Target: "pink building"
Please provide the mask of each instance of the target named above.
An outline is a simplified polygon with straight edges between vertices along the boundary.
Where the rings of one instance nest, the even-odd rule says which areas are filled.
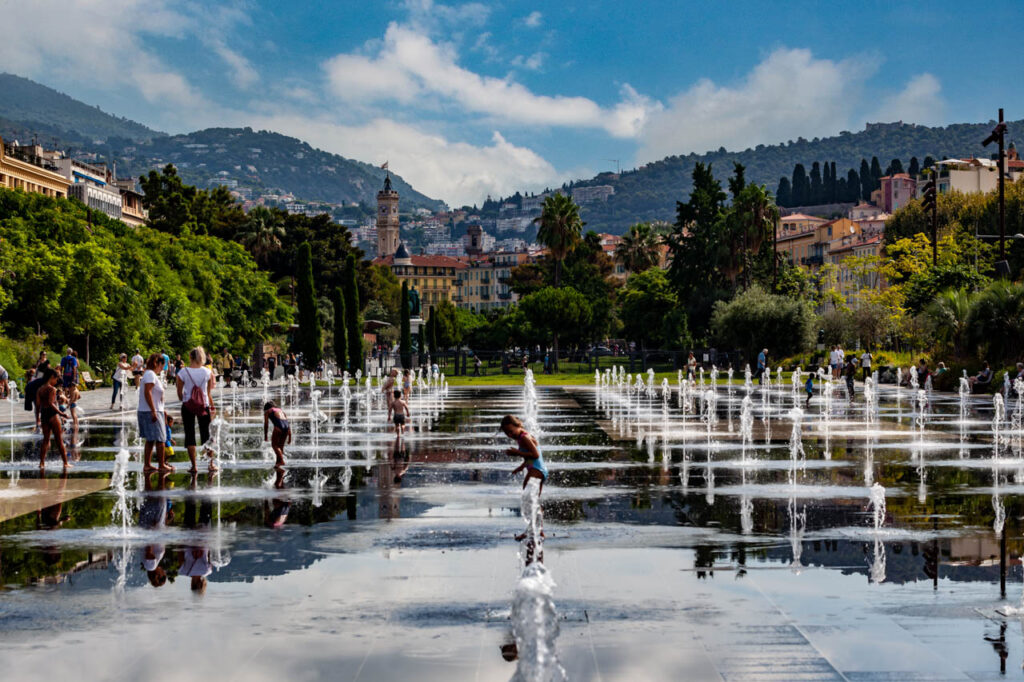
[[[890,176],[885,176],[880,179],[880,206],[883,211],[891,214],[908,203],[912,199],[916,197],[917,181],[904,172]]]

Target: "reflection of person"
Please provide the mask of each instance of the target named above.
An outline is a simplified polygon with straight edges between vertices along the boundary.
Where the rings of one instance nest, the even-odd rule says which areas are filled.
[[[548,477],[548,472],[545,465],[536,440],[524,429],[521,421],[513,415],[506,415],[501,421],[500,430],[509,438],[517,441],[518,448],[510,448],[506,451],[507,455],[522,457],[524,462],[511,473],[514,475],[525,469],[527,474],[524,478],[523,488],[525,488],[530,478],[538,478],[540,482],[540,489],[538,495],[543,489],[543,485]]]
[[[404,441],[397,436],[392,446],[392,459],[391,463],[393,476],[393,484],[400,485],[409,468],[411,461],[409,454]]]
[[[285,496],[269,499],[264,501],[264,523],[267,527],[276,529],[281,527],[285,524],[290,510],[290,500]],[[276,476],[274,484],[274,488],[278,490],[285,490],[285,470],[280,468],[276,470]]]
[[[57,503],[40,509],[37,513],[37,528],[41,530],[53,530],[61,527],[70,517],[69,515],[62,515],[62,510],[64,498],[64,492],[66,488],[68,477],[68,471],[63,471],[59,478],[59,484],[56,493]]]
[[[266,442],[269,423],[273,423],[274,428],[271,437],[271,446],[276,457],[275,468],[283,468],[285,464],[283,447],[286,441],[290,445],[292,438],[292,432],[286,413],[271,400],[264,404],[264,440]]]

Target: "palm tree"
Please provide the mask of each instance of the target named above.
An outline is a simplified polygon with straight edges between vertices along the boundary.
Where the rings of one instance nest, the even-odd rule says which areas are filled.
[[[1021,340],[1024,336],[1024,284],[999,280],[992,283],[975,297],[967,318],[967,337],[971,344],[984,350],[993,363],[1015,358],[1022,350]]]
[[[615,253],[615,257],[629,272],[642,272],[657,264],[659,259],[659,250],[661,243],[661,238],[654,231],[649,223],[639,223],[630,227],[628,232],[622,236],[622,240]]]
[[[547,247],[554,262],[554,286],[559,288],[562,262],[570,251],[580,242],[583,224],[579,212],[579,206],[569,197],[560,193],[556,193],[544,199],[541,215],[533,220],[539,225],[537,237],[538,242]],[[553,336],[553,370],[558,371],[558,335],[556,331]]]
[[[247,221],[243,230],[238,236],[238,241],[248,248],[256,261],[263,264],[267,257],[281,249],[285,231],[279,216],[272,211],[264,207],[255,207],[248,213]]]
[[[751,254],[760,251],[766,240],[770,240],[779,216],[779,211],[769,191],[762,185],[745,185],[734,201],[734,217],[730,237],[730,277],[734,282],[739,273],[743,274],[745,288],[750,286]]]
[[[943,342],[952,346],[953,354],[957,357],[963,357],[968,318],[974,301],[975,295],[967,289],[948,289],[939,293],[931,304],[925,309],[925,313],[929,320],[938,338]]]
[[[581,239],[582,228],[584,224],[580,217],[578,205],[569,197],[560,193],[556,193],[544,199],[541,215],[533,220],[539,225],[537,237],[538,242],[547,247],[554,262],[554,286],[559,287],[562,261]]]

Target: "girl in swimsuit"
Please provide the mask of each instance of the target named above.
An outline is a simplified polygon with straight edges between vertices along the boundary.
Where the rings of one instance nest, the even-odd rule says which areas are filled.
[[[508,437],[516,441],[518,448],[510,448],[506,451],[508,455],[522,457],[524,462],[511,473],[515,474],[522,470],[527,470],[523,485],[524,489],[531,478],[538,478],[540,482],[540,489],[538,493],[542,492],[544,483],[548,477],[548,472],[536,441],[523,427],[522,422],[516,417],[512,415],[506,415],[502,420],[500,426],[501,431]]]
[[[290,424],[285,413],[272,400],[264,404],[264,442],[267,438],[268,425],[272,423],[274,427],[270,440],[272,448],[276,456],[275,469],[283,469],[285,465],[284,454],[284,442],[291,443],[292,435]]]

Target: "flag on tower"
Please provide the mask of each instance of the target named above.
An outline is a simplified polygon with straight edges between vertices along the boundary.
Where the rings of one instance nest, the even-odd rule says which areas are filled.
[[[388,170],[389,166],[388,161],[385,161],[381,166],[380,168],[386,170]]]

